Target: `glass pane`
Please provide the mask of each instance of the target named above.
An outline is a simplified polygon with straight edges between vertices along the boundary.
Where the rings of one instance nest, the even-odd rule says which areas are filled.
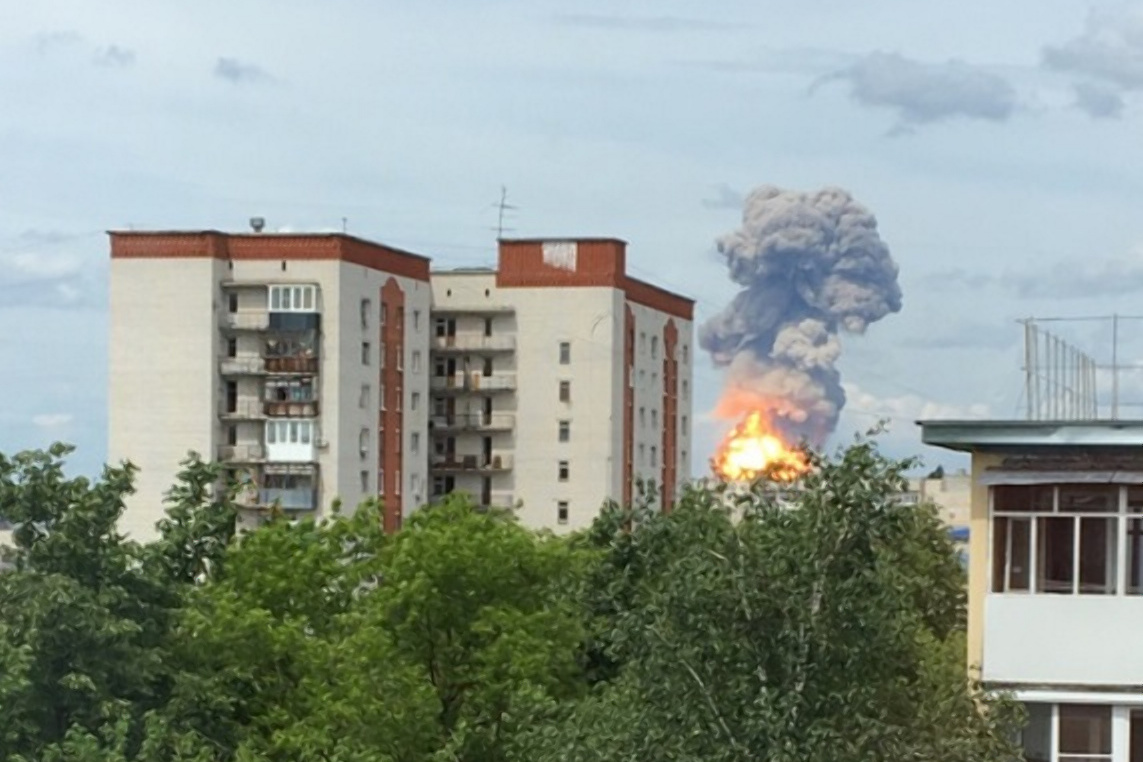
[[[289,311],[291,308],[291,295],[292,289],[288,287],[281,288],[282,294],[282,302],[281,306],[282,310]]]
[[[1119,487],[1115,485],[1061,485],[1059,489],[1059,512],[1088,513],[1113,513],[1118,511],[1118,503]]]
[[[1008,591],[1026,591],[1030,589],[1031,530],[1031,519],[1011,519],[1010,530],[1008,565]]]
[[[309,311],[314,309],[314,287],[305,287],[303,295],[304,299],[303,305],[305,310]],[[367,310],[368,312],[368,300],[366,300]]]
[[[298,426],[297,422],[289,422],[289,442],[295,444],[298,442]]]
[[[275,444],[277,440],[276,435],[276,422],[269,422],[266,427],[266,439],[268,444]]]
[[[281,306],[281,288],[277,287],[271,287],[270,291],[271,301],[271,310],[278,311]]]
[[[1063,755],[1109,755],[1111,751],[1111,707],[1104,705],[1078,705],[1060,704],[1059,709],[1059,751],[1063,760]]]
[[[311,436],[311,429],[312,423],[306,422],[301,425],[300,433],[302,444],[310,444]]]
[[[1114,594],[1116,589],[1116,562],[1117,518],[1085,518],[1080,519],[1080,592],[1095,594]]]
[[[1051,748],[1052,714],[1052,705],[1039,703],[1026,704],[1027,716],[1027,724],[1022,732],[1022,744],[1025,762],[1050,762]]]
[[[1037,591],[1049,593],[1071,593],[1073,588],[1074,568],[1075,518],[1070,517],[1038,518],[1038,545],[1037,554],[1038,568]]]
[[[1005,591],[1008,539],[1008,530],[1011,519],[1003,517],[993,519],[992,526],[992,538],[993,542],[992,553],[992,560],[993,564],[992,571],[992,591],[997,593]]]
[[[1130,517],[1127,521],[1127,570],[1128,574],[1127,589],[1128,594],[1143,594],[1143,519]]]
[[[1143,487],[1129,487],[1127,490],[1127,511],[1130,513],[1143,513]]]
[[[1008,485],[993,487],[993,510],[997,512],[1051,512],[1053,508],[1053,487],[1045,485],[1017,486]]]

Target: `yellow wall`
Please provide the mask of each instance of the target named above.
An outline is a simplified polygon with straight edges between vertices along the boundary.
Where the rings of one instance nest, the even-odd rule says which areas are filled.
[[[988,592],[988,579],[991,554],[989,545],[990,531],[988,516],[988,487],[980,484],[980,479],[985,470],[1000,463],[1002,456],[988,453],[972,453],[972,493],[969,520],[970,533],[969,542],[969,574],[968,627],[967,635],[969,668],[975,672],[981,668],[983,656],[984,611],[985,598]]]

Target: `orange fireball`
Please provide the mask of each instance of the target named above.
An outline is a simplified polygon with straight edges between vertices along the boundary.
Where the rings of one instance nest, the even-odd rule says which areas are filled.
[[[712,467],[716,474],[727,481],[752,481],[764,476],[778,481],[793,481],[809,470],[809,463],[804,453],[787,445],[772,429],[763,413],[755,411],[751,413],[729,433],[712,461]]]

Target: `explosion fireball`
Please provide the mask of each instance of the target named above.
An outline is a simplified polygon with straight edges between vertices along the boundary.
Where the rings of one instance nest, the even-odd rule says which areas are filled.
[[[711,462],[712,470],[721,478],[728,481],[751,481],[764,477],[783,482],[794,481],[809,470],[809,463],[803,452],[786,444],[770,425],[762,412],[756,411],[751,413],[728,434]]]

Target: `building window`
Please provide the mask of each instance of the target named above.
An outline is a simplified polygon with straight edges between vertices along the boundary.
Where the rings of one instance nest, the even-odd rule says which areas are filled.
[[[491,337],[493,334],[493,318],[484,318],[484,337]]]
[[[361,387],[359,401],[359,408],[364,409],[368,409],[370,406],[370,388],[369,384],[363,384]]]
[[[653,468],[658,466],[658,455],[656,446],[650,446],[650,466]]]
[[[420,320],[421,314],[420,310],[413,310],[413,330],[418,333],[420,329]]]
[[[237,313],[239,309],[239,298],[237,293],[232,292],[228,294],[227,300],[229,313]]]
[[[411,410],[415,411],[419,408],[420,402],[420,392],[413,392],[411,395]]]
[[[388,321],[388,305],[382,301],[380,304],[380,325],[385,326]]]
[[[369,327],[369,321],[372,311],[371,300],[367,298],[361,300],[360,307],[360,318],[361,328],[364,330]]]
[[[639,338],[639,349],[640,355],[646,351],[646,344],[647,336],[645,332],[641,332]]]
[[[992,488],[993,592],[1030,592],[1040,594],[1115,594],[1121,565],[1119,554],[1119,511],[1123,492],[1135,492],[1138,488],[1123,489],[1113,485],[999,486]],[[1139,574],[1138,541],[1133,538],[1129,519],[1126,529],[1127,535],[1125,563],[1128,569],[1128,593],[1143,589],[1143,574]]]
[[[312,285],[275,285],[270,287],[269,301],[271,312],[316,312],[316,287]]]
[[[492,358],[485,358],[483,362],[482,375],[486,377],[489,377],[493,375],[494,367]]]
[[[645,445],[641,443],[638,446],[638,459],[637,463],[641,468],[645,463]]]
[[[651,409],[651,425],[653,429],[658,429],[658,411],[655,409]]]
[[[569,505],[567,501],[559,501],[557,504],[557,520],[559,524],[567,524],[569,516]]]
[[[1059,704],[1058,709],[1058,762],[1099,762],[1112,760],[1112,714],[1110,705],[1081,705]]]
[[[685,400],[688,394],[689,385],[687,380],[682,380],[682,395]]]
[[[568,461],[558,461],[558,480],[562,482],[568,482],[570,470]]]
[[[361,361],[363,365],[369,365],[371,362],[371,346],[369,342],[366,341],[361,343]]]
[[[359,438],[359,453],[361,458],[364,459],[368,456],[370,441],[369,429],[364,428],[360,431]]]
[[[681,433],[685,436],[688,435],[688,417],[684,415],[681,417],[680,426]]]
[[[370,493],[369,471],[363,469],[360,473],[361,492],[366,493]]]
[[[639,411],[639,416],[638,414],[640,428],[644,427],[646,422],[645,419],[645,408],[640,406]]]
[[[227,339],[227,358],[233,358],[237,357],[238,349],[238,343],[236,338],[232,337]]]
[[[311,420],[270,420],[265,425],[265,439],[268,444],[310,444],[316,437],[315,422]]]
[[[684,365],[688,364],[689,360],[689,350],[688,345],[684,344],[681,348],[682,360]]]
[[[414,350],[412,357],[412,371],[415,373],[419,373],[421,368],[421,354],[420,350]]]
[[[559,401],[563,403],[570,403],[570,380],[561,380],[559,383]]]
[[[559,363],[562,365],[566,365],[570,364],[571,347],[570,342],[559,342]]]
[[[651,359],[657,359],[658,355],[658,336],[652,336],[650,341],[651,353]]]
[[[238,438],[237,426],[233,425],[229,425],[227,428],[227,444],[230,446],[237,446]]]
[[[570,421],[566,420],[561,420],[558,424],[558,437],[559,441],[565,443],[570,441]]]
[[[685,465],[688,458],[688,454],[686,450],[682,450],[680,454],[680,462]]]
[[[415,455],[419,453],[420,445],[420,432],[412,432],[410,439],[410,448],[411,454]]]

